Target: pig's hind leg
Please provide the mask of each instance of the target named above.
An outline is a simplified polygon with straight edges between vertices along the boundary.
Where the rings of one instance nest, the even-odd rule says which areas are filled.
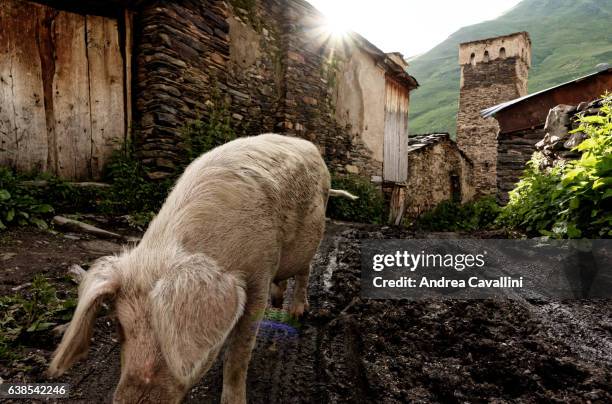
[[[305,268],[297,273],[294,278],[295,280],[293,291],[293,295],[291,304],[289,312],[292,316],[296,317],[300,317],[309,309],[309,305],[307,295],[308,289],[308,285],[310,270],[310,263]]]
[[[284,297],[285,292],[287,288],[287,280],[276,282],[272,282],[270,291],[271,299],[271,303],[272,307],[281,309],[283,307]]]

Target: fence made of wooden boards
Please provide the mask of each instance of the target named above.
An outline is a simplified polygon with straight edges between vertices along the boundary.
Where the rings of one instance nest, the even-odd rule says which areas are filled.
[[[35,171],[49,172],[67,179],[80,180],[99,177],[102,169],[114,149],[124,141],[126,133],[126,73],[118,20],[113,18],[79,14],[55,9],[48,6],[21,0],[1,0],[0,5],[0,108],[0,165],[12,167],[22,172]]]

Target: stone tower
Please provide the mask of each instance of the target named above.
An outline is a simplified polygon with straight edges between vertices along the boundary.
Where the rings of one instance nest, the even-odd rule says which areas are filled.
[[[460,44],[459,59],[461,70],[459,110],[457,120],[457,144],[474,162],[474,180],[477,196],[490,195],[496,193],[497,137],[499,130],[498,122],[493,118],[481,118],[480,110],[526,95],[527,89],[528,70],[531,63],[531,42],[527,31]]]

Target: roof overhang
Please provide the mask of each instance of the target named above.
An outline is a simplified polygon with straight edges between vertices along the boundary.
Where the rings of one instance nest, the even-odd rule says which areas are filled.
[[[384,52],[358,33],[352,31],[349,36],[357,46],[372,56],[376,61],[378,66],[385,70],[386,74],[405,87],[410,91],[419,87],[417,80],[406,71],[405,67],[396,62],[390,55]]]
[[[608,68],[561,84],[547,89],[499,104],[483,110],[479,113],[485,118],[494,117],[500,122],[500,133],[508,133],[538,127],[544,125],[549,110],[560,104],[575,105],[598,98],[606,92],[612,90],[612,68]]]

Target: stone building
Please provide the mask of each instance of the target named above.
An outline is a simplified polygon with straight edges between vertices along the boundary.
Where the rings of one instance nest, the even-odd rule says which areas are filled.
[[[407,191],[405,215],[409,218],[414,218],[432,209],[443,201],[452,200],[456,202],[463,203],[470,201],[473,197],[475,192],[473,181],[473,164],[463,151],[458,148],[456,143],[452,141],[448,133],[436,133],[410,136],[408,148],[408,170]]]
[[[481,116],[480,111],[486,108],[527,94],[527,86],[528,70],[531,64],[531,43],[528,33],[521,32],[512,34],[459,44],[459,62],[461,69],[459,108],[457,120],[457,142],[460,148],[474,163],[474,180],[477,196],[492,194],[496,193],[497,151],[497,134],[500,127],[495,119]]]
[[[403,185],[407,176],[407,128],[409,92],[419,84],[406,71],[406,65],[400,54],[386,54],[357,34],[335,39],[325,28],[325,18],[304,0],[115,0],[111,1],[3,0],[0,8],[0,163],[17,169],[47,171],[69,179],[99,178],[108,156],[132,133],[137,152],[153,180],[171,175],[185,159],[184,125],[197,117],[207,121],[213,113],[225,110],[240,136],[274,132],[304,137],[317,143],[332,172],[361,174],[374,181]]]
[[[492,106],[482,111],[482,115],[486,119],[495,118],[499,124],[496,155],[497,161],[496,179],[498,200],[504,203],[508,201],[508,193],[515,185],[536,148],[535,145],[546,136],[556,135],[554,129],[546,126],[547,118],[552,122],[559,122],[553,116],[559,112],[567,120],[562,124],[561,133],[567,133],[565,126],[570,124],[568,116],[573,115],[576,110],[589,112],[589,102],[597,99],[606,92],[612,91],[612,68],[609,67],[583,77],[522,97]],[[562,143],[556,142],[560,148]]]

